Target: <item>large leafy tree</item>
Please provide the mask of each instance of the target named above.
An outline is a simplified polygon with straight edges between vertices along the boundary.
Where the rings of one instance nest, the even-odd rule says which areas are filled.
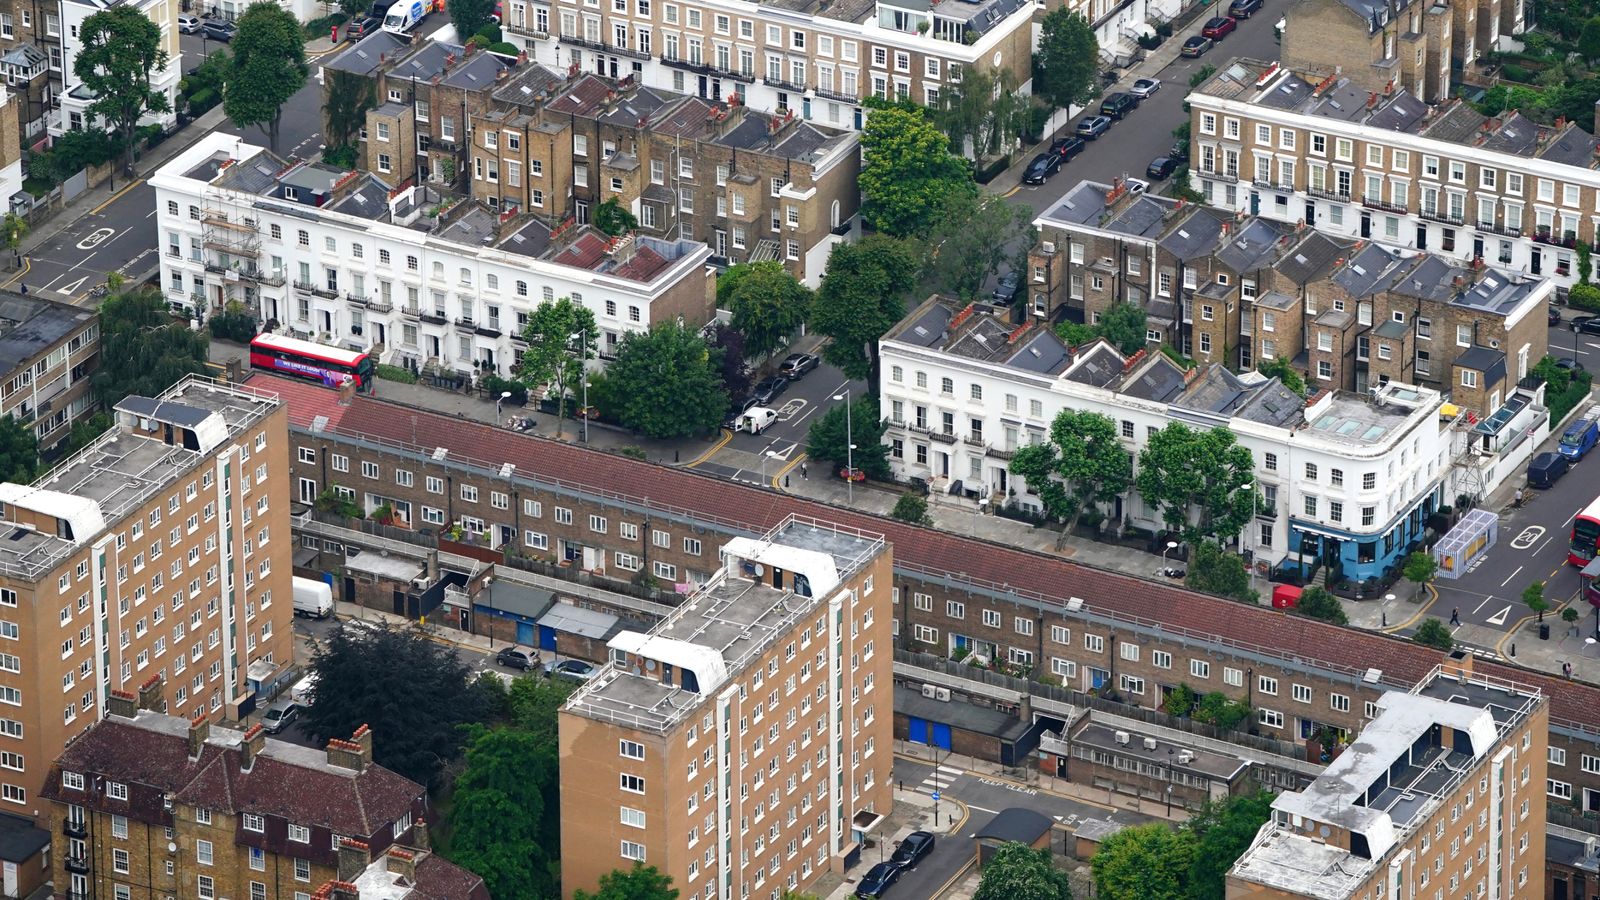
[[[558,408],[558,439],[563,433],[568,395],[582,385],[587,361],[596,356],[598,335],[593,313],[581,304],[564,297],[552,302],[541,303],[529,317],[521,336],[527,344],[516,373],[516,379],[529,389],[548,386]]]
[[[1220,542],[1240,533],[1249,520],[1256,502],[1253,460],[1249,450],[1237,444],[1235,434],[1223,427],[1197,431],[1175,421],[1152,435],[1140,456],[1136,486],[1146,502],[1158,507],[1168,530],[1182,533],[1186,540],[1214,539]]]
[[[1166,825],[1155,823],[1125,829],[1107,838],[1090,861],[1097,895],[1100,900],[1188,900],[1187,878],[1192,862],[1194,849],[1190,843]]]
[[[745,345],[744,336],[738,330],[726,325],[719,325],[710,344],[715,365],[724,390],[730,398],[744,396],[749,390],[751,383],[749,370],[745,360]]]
[[[1320,586],[1313,585],[1305,589],[1293,610],[1293,613],[1339,625],[1348,625],[1348,617],[1341,603],[1331,592]]]
[[[37,438],[32,428],[18,422],[10,415],[0,418],[0,482],[23,483],[31,482],[37,473],[39,463]]]
[[[610,392],[618,406],[615,411],[622,424],[653,438],[681,438],[714,430],[728,408],[729,399],[720,382],[713,353],[694,331],[672,322],[657,323],[648,333],[626,335],[607,371]]]
[[[460,41],[465,41],[491,24],[495,6],[494,0],[447,0],[446,9]]]
[[[1014,841],[1002,844],[984,865],[979,885],[972,900],[1072,900],[1068,873],[1053,866],[1049,850],[1035,849],[1023,843]]]
[[[74,63],[74,73],[83,85],[95,98],[88,108],[89,113],[109,124],[122,145],[125,169],[132,171],[134,132],[141,117],[148,113],[160,113],[170,109],[169,98],[151,89],[151,78],[168,64],[168,55],[161,47],[160,28],[134,5],[119,5],[93,14],[85,19],[79,31],[80,49]]]
[[[1085,104],[1093,97],[1099,57],[1099,47],[1092,28],[1082,15],[1062,6],[1047,14],[1042,21],[1040,45],[1034,59],[1034,93],[1059,109]]]
[[[100,366],[91,377],[91,386],[102,405],[109,410],[130,393],[154,397],[188,374],[205,371],[208,343],[205,336],[172,319],[158,290],[137,290],[113,295],[104,301],[100,309],[101,342]]]
[[[630,870],[617,869],[601,877],[599,888],[596,892],[590,893],[580,889],[574,893],[574,900],[678,900],[680,892],[671,886],[671,878],[659,871],[656,867],[636,863]]]
[[[325,80],[324,121],[324,132],[329,149],[355,148],[359,139],[359,133],[364,124],[366,112],[376,105],[376,81],[357,74],[325,68],[321,71]]]
[[[1208,800],[1184,825],[1180,834],[1190,842],[1193,851],[1188,886],[1189,900],[1225,900],[1225,874],[1252,843],[1261,826],[1270,819],[1275,792],[1254,791],[1217,800]]]
[[[871,478],[887,480],[891,474],[888,458],[888,446],[882,443],[886,424],[880,417],[878,401],[873,395],[854,396],[852,403],[834,404],[821,416],[813,420],[808,430],[806,454],[813,459],[831,462],[836,470],[851,463]],[[852,442],[855,446],[853,454],[847,451]]]
[[[1437,617],[1429,617],[1420,624],[1412,636],[1412,640],[1420,644],[1447,652],[1453,649],[1455,644],[1453,635],[1447,626]]]
[[[1058,548],[1086,509],[1096,504],[1111,501],[1127,489],[1132,479],[1132,457],[1119,441],[1116,423],[1102,414],[1086,411],[1062,410],[1052,422],[1049,441],[1018,448],[1009,464],[1011,473],[1026,480],[1028,487],[1037,492],[1047,513],[1064,524]]]
[[[452,650],[416,632],[385,628],[366,630],[340,626],[323,639],[309,667],[317,677],[303,720],[305,729],[316,741],[347,737],[363,724],[370,726],[374,737],[374,761],[425,786],[436,784],[442,769],[460,753],[467,734],[460,726],[482,720],[494,705],[484,690],[473,682],[471,669]]]
[[[1131,303],[1117,301],[1102,312],[1097,327],[1099,333],[1126,355],[1130,355],[1147,346],[1147,316],[1143,308]]]
[[[735,265],[718,280],[718,303],[731,313],[731,325],[745,336],[745,349],[754,355],[777,350],[808,317],[813,292],[803,285],[776,260]]]
[[[872,109],[861,136],[863,163],[858,181],[864,197],[862,216],[878,230],[896,237],[928,234],[955,196],[978,193],[966,161],[950,152],[949,139],[922,113],[894,107]]]
[[[223,106],[230,120],[239,127],[262,126],[268,137],[269,148],[278,148],[282,108],[304,85],[308,73],[304,32],[297,19],[274,2],[257,2],[250,5],[236,23],[238,30],[232,42],[233,55],[224,86]]]
[[[811,328],[833,339],[824,348],[824,357],[851,379],[868,379],[869,389],[875,390],[879,382],[878,340],[906,314],[905,297],[916,287],[922,267],[920,249],[914,242],[873,234],[858,243],[839,243],[831,251],[824,278],[811,309]]]
[[[559,833],[545,833],[547,786],[558,782],[558,759],[532,731],[516,728],[487,729],[476,727],[466,752],[466,765],[455,784],[448,855],[452,861],[482,876],[493,900],[538,900],[559,895],[556,861],[550,848],[559,848]]]
[[[953,197],[939,223],[934,228],[929,244],[939,248],[930,261],[931,274],[940,289],[967,301],[976,300],[985,283],[1013,253],[1010,249],[1021,243],[1032,246],[1035,230],[1031,224],[1032,212],[1027,206],[1011,203],[994,194],[975,195],[962,193]]]
[[[948,135],[951,152],[964,155],[969,145],[978,157],[984,158],[1012,149],[1016,137],[1028,124],[1034,101],[1030,94],[1017,90],[1016,77],[1010,69],[996,70],[980,65],[964,71],[961,80],[941,89],[932,113],[935,124]]]
[[[1250,586],[1250,578],[1239,555],[1226,551],[1218,545],[1209,541],[1199,541],[1194,546],[1187,573],[1186,583],[1191,589],[1247,602],[1256,602],[1258,595]]]

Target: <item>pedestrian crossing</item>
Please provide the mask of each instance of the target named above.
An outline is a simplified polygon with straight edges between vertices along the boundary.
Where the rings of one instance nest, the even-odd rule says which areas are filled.
[[[966,774],[964,770],[952,766],[940,764],[933,768],[929,773],[913,790],[930,796],[935,792],[941,792],[947,789],[957,777]]]

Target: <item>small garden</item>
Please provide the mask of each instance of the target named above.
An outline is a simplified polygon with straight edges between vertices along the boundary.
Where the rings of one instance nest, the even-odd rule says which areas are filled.
[[[1522,50],[1485,53],[1479,64],[1498,80],[1474,105],[1487,116],[1514,110],[1542,124],[1553,124],[1558,118],[1574,122],[1586,130],[1593,131],[1594,105],[1600,98],[1600,2],[1589,0],[1539,8],[1538,30],[1521,35]]]

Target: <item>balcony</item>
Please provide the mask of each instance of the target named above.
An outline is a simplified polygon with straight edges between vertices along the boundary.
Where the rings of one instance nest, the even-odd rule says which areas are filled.
[[[1293,194],[1296,190],[1292,184],[1282,184],[1266,179],[1258,179],[1252,179],[1252,185],[1256,188],[1278,192]]]
[[[392,311],[394,307],[391,300],[378,297],[369,297],[364,301],[366,306],[373,311],[387,313]]]
[[[976,448],[982,450],[986,448],[987,444],[981,434],[968,434],[963,437],[963,443],[970,447]]]
[[[803,83],[794,83],[779,79],[768,77],[763,82],[768,86],[777,90],[798,93],[803,93],[807,90],[807,86]]]
[[[995,458],[1005,460],[1009,460],[1014,457],[1015,448],[1002,448],[990,445],[986,451],[986,455]]]
[[[1576,233],[1572,231],[1566,231],[1559,237],[1547,229],[1537,229],[1533,236],[1533,240],[1537,243],[1568,248],[1575,248],[1577,243]]]
[[[753,84],[755,80],[753,72],[743,73],[721,68],[704,62],[694,62],[675,57],[663,55],[659,61],[665,65],[698,73],[713,76],[727,78],[748,84]]]
[[[90,865],[87,857],[78,857],[68,856],[66,859],[66,867],[69,872],[85,874],[90,873]]]
[[[860,102],[860,98],[858,96],[847,94],[830,89],[819,87],[815,89],[815,94],[818,98],[822,98],[850,104],[856,104]]]
[[[420,319],[426,323],[438,325],[446,325],[449,321],[448,317],[441,311],[436,311],[432,312],[422,311],[419,315]]]
[[[88,836],[87,828],[85,820],[80,820],[68,819],[63,821],[63,832],[67,837],[84,838]]]
[[[1351,195],[1347,193],[1340,193],[1323,188],[1307,187],[1305,191],[1306,194],[1313,197],[1335,202],[1347,203],[1352,201]]]
[[[286,279],[282,270],[268,271],[252,267],[239,269],[239,277],[266,285],[276,287],[282,286]]]
[[[1360,201],[1363,207],[1405,215],[1410,212],[1405,205],[1393,203],[1367,194]]]
[[[1459,227],[1465,224],[1464,216],[1452,215],[1447,212],[1442,212],[1437,209],[1432,209],[1425,207],[1418,211],[1417,215],[1422,219]]]
[[[469,316],[462,316],[455,319],[454,325],[465,330],[472,330],[476,328],[476,323],[473,317]]]
[[[1475,226],[1479,231],[1496,234],[1508,237],[1519,238],[1523,236],[1522,229],[1518,226],[1503,225],[1492,222],[1478,222]]]
[[[317,289],[313,282],[303,281],[296,279],[293,283],[294,289],[303,293],[316,293]]]
[[[930,431],[929,435],[934,441],[953,445],[956,441],[956,436],[953,432],[937,431]]]
[[[421,308],[413,306],[407,305],[402,307],[400,311],[402,315],[414,318],[419,318],[423,315]]]
[[[475,331],[478,335],[491,338],[497,338],[501,336],[502,332],[497,323],[483,323],[476,326]]]

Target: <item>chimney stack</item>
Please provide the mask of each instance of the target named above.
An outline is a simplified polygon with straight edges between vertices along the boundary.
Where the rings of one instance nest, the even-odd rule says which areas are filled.
[[[349,740],[339,739],[329,739],[326,750],[329,764],[361,772],[372,763],[372,737],[370,729],[367,725],[361,725]]]
[[[251,771],[256,758],[263,750],[266,738],[266,734],[262,725],[258,723],[244,732],[241,748],[242,757],[241,764],[241,770],[245,772]]]
[[[121,690],[112,690],[109,695],[108,714],[124,718],[134,718],[138,711],[137,697],[129,692]]]
[[[153,674],[139,688],[137,701],[138,708],[163,713],[167,710],[163,694],[164,680],[159,674]]]
[[[388,873],[399,876],[409,882],[415,882],[415,854],[397,845],[391,845],[388,849],[385,859],[386,869]]]
[[[421,851],[431,850],[431,840],[426,821],[419,816],[415,821],[413,827],[411,845]]]
[[[206,715],[202,713],[190,720],[188,732],[188,752],[190,760],[197,760],[201,755],[205,742],[209,735],[210,723]]]
[[[350,838],[344,838],[340,842],[337,852],[337,880],[349,882],[360,876],[371,862],[369,844]]]
[[[330,900],[359,900],[359,890],[353,882],[341,881],[331,882]]]

